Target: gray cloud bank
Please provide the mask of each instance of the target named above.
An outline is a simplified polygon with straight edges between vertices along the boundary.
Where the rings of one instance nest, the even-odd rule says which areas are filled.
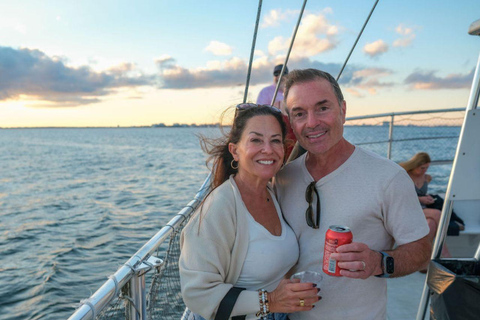
[[[409,85],[412,89],[427,89],[431,90],[442,89],[452,89],[469,88],[473,79],[474,69],[473,69],[467,74],[452,74],[447,76],[443,78],[436,76],[434,71],[416,71],[409,75],[405,80],[405,84]]]
[[[229,68],[205,70],[191,70],[175,65],[175,60],[170,58],[156,63],[160,70],[160,88],[167,89],[190,89],[201,88],[224,87],[244,85],[247,75],[247,65],[243,62]],[[341,64],[331,63],[328,64],[311,60],[307,58],[303,58],[294,60],[289,64],[289,69],[315,68],[323,70],[336,76],[341,68]],[[251,72],[250,85],[262,84],[263,83],[273,82],[273,69],[276,64],[272,62],[272,64],[267,66],[261,66],[254,68]],[[340,83],[347,84],[351,79],[356,68],[352,66],[347,66],[342,75]]]
[[[86,66],[76,68],[67,66],[61,59],[48,56],[39,50],[23,49],[17,49],[0,46],[0,100],[16,99],[23,95],[49,102],[53,105],[72,106],[98,102],[100,97],[110,94],[116,89],[123,87],[131,87],[150,84],[153,77],[143,76],[132,76],[128,73],[133,70],[133,65],[127,65],[104,72],[96,72]]]
[[[244,86],[247,73],[247,63],[237,57],[214,67],[199,69],[187,69],[177,65],[174,58],[168,57],[157,60],[158,74],[146,75],[138,72],[132,64],[127,63],[105,71],[98,72],[87,66],[75,67],[68,66],[62,59],[48,56],[40,50],[28,49],[18,49],[0,46],[0,101],[23,98],[46,101],[48,106],[58,106],[65,107],[82,105],[101,101],[102,97],[116,93],[119,88],[132,88],[140,86],[155,86],[160,89],[174,89],[178,90],[206,88]],[[373,91],[381,87],[390,87],[402,84],[387,82],[381,82],[383,78],[393,74],[392,70],[377,68],[367,68],[350,63],[344,71],[339,82],[343,87]],[[450,75],[442,78],[435,75],[434,71],[427,72],[415,71],[406,78],[403,84],[415,90],[448,89],[469,88],[473,75],[473,71],[467,74]],[[305,57],[296,57],[289,62],[290,70],[298,68],[317,68],[328,72],[336,77],[341,67],[339,63],[324,63]],[[275,62],[256,65],[252,72],[250,85],[272,82],[272,73]]]

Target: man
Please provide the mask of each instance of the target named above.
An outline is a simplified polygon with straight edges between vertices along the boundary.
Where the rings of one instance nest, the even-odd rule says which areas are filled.
[[[432,244],[428,237],[428,227],[420,206],[411,180],[405,171],[395,163],[351,144],[343,136],[343,126],[345,121],[346,103],[337,82],[330,74],[313,69],[291,71],[286,82],[285,102],[291,125],[298,141],[308,152],[286,165],[276,177],[275,187],[284,216],[297,235],[300,248],[300,257],[295,271],[313,270],[321,273],[326,231],[330,225],[342,225],[350,227],[353,234],[353,243],[339,246],[331,258],[337,260],[342,277],[336,277],[325,274],[320,286],[322,299],[311,311],[289,315],[291,319],[386,319],[387,286],[385,277],[399,277],[419,270],[429,259]],[[320,210],[317,221],[317,205]]]
[[[275,66],[273,72],[274,80],[273,84],[262,89],[259,94],[257,100],[257,104],[262,104],[271,105],[273,97],[283,67],[283,63]],[[274,105],[275,106],[283,111],[281,105],[284,98],[283,93],[283,85],[281,85],[278,90]],[[288,67],[285,67],[284,76],[288,74]],[[285,77],[282,77],[282,82],[284,82]]]

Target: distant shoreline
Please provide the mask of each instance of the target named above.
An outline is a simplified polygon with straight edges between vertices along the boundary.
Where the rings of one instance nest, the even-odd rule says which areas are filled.
[[[175,124],[171,125],[157,124],[147,126],[77,126],[50,126],[28,127],[0,127],[0,131],[2,129],[124,129],[133,128],[131,129],[140,128],[198,128],[215,127],[219,127],[219,124],[202,124],[198,125],[194,124]]]
[[[200,125],[190,124],[174,124],[172,125],[161,125],[139,126],[108,126],[76,127],[0,127],[0,130],[19,129],[126,129],[149,128],[154,128],[152,129],[161,128],[216,128],[220,127],[220,124],[204,124]],[[404,125],[395,125],[395,127],[461,127],[461,125],[427,125],[423,126],[419,125],[408,124]],[[373,125],[369,124],[349,125],[346,124],[345,127],[388,127],[388,125],[382,124]],[[229,127],[229,125],[224,125],[221,127]]]

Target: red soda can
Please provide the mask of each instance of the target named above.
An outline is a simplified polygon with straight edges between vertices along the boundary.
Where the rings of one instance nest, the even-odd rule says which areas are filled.
[[[333,225],[329,227],[326,233],[325,240],[323,262],[323,271],[327,274],[333,276],[340,276],[340,269],[336,260],[330,259],[330,255],[336,251],[337,247],[342,245],[352,243],[353,235],[349,227],[337,225]]]

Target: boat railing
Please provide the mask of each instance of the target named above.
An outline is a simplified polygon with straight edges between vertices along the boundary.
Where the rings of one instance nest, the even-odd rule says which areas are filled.
[[[103,284],[91,297],[86,300],[81,301],[82,304],[69,319],[73,320],[106,318],[110,319],[113,312],[110,314],[101,313],[109,306],[112,301],[120,295],[125,302],[125,318],[130,319],[146,319],[147,305],[146,295],[145,274],[154,268],[160,272],[167,262],[153,255],[158,248],[174,233],[176,237],[181,227],[184,223],[200,204],[210,189],[210,175],[209,175],[193,199],[181,210],[159,231]],[[122,290],[128,286],[128,290]]]
[[[180,287],[178,279],[178,261],[179,251],[178,236],[190,216],[201,203],[210,190],[211,176],[209,175],[193,199],[121,267],[88,299],[81,301],[81,305],[69,319],[73,320],[100,319],[180,319],[184,308],[180,293]],[[433,162],[447,163],[452,161],[459,134],[459,126],[463,120],[465,108],[390,113],[346,118],[345,134],[350,142],[364,147],[396,161],[405,161],[405,147],[413,150],[431,152]],[[430,150],[432,140],[442,141],[442,151],[447,143],[453,146],[452,156]],[[168,238],[170,242],[162,258],[158,257],[160,249]],[[379,133],[371,137],[372,128]],[[147,282],[150,286],[147,295]],[[160,299],[165,303],[162,307]],[[149,275],[148,282],[145,275]]]
[[[345,135],[350,142],[356,145],[362,146],[370,150],[396,162],[405,161],[417,152],[423,151],[429,153],[434,165],[452,164],[461,126],[465,112],[465,108],[451,108],[449,109],[441,109],[403,112],[396,112],[346,118],[345,127]],[[378,136],[373,136],[368,128],[374,126],[378,132]],[[440,142],[444,148],[437,148]],[[365,135],[362,131],[369,131]],[[362,129],[367,126],[367,130]]]

